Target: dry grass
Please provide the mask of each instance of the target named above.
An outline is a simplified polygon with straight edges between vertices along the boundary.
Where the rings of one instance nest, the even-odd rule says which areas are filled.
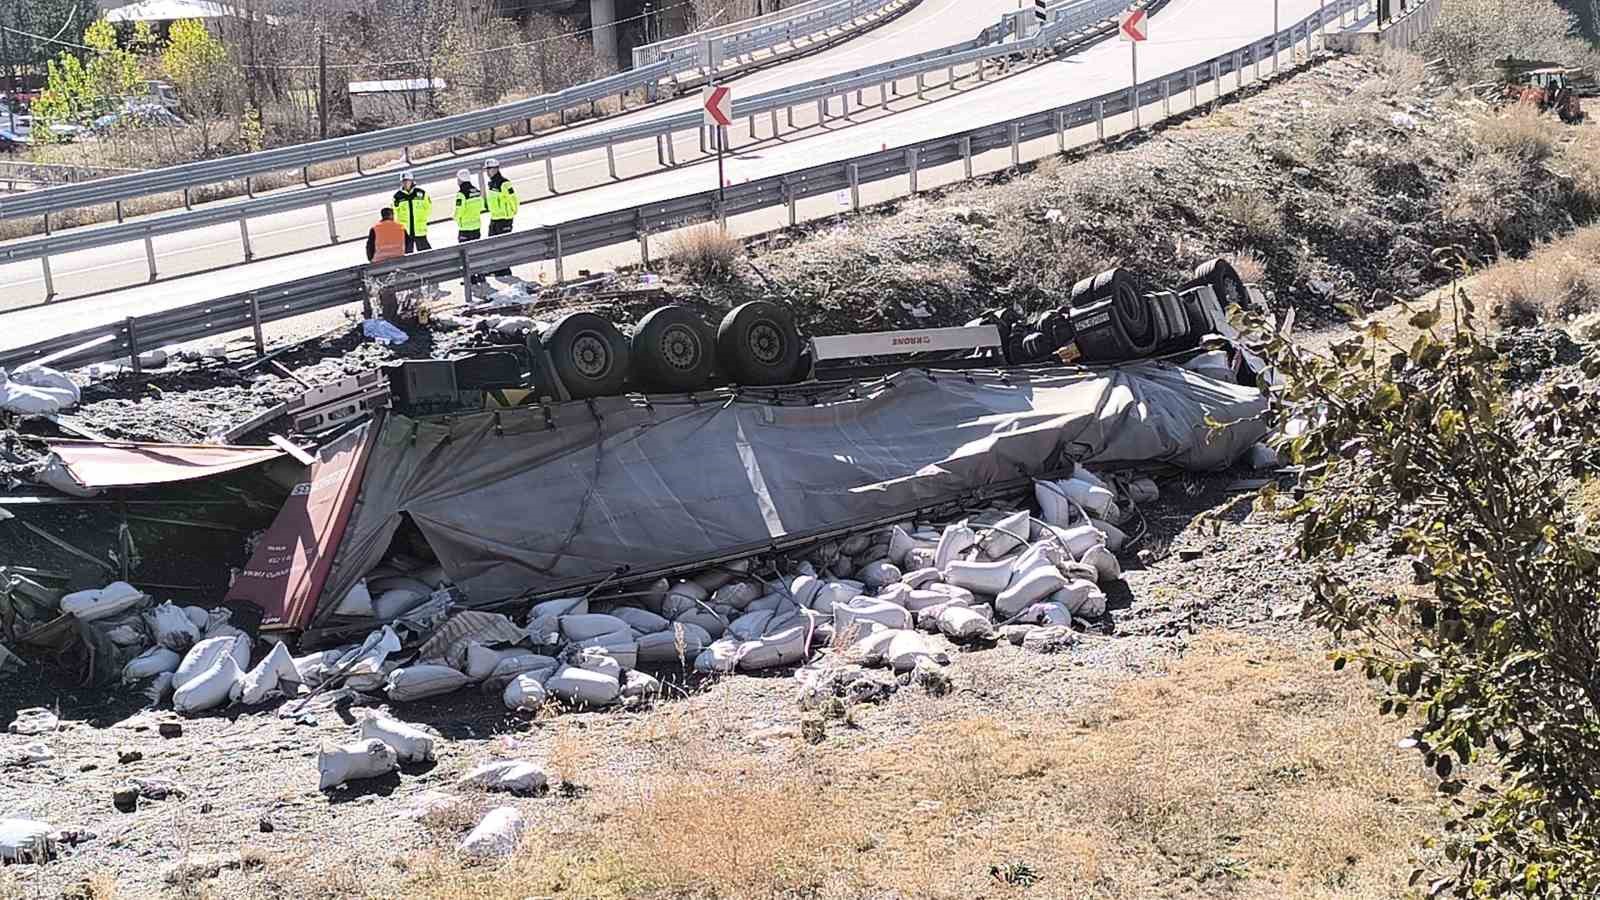
[[[743,246],[739,239],[730,235],[716,223],[708,223],[681,230],[669,237],[665,243],[668,263],[676,273],[690,281],[703,284],[724,284],[732,281],[735,276],[734,263],[743,255]]]
[[[1575,202],[1583,207],[1578,211],[1591,217],[1600,215],[1600,126],[1590,126],[1571,129],[1572,140],[1563,150],[1557,167],[1572,180]]]
[[[1369,690],[1357,675],[1331,675],[1322,654],[1251,637],[1204,635],[1167,674],[1122,684],[1100,709],[1045,712],[1012,722],[982,717],[936,723],[887,749],[841,751],[833,739],[814,749],[798,744],[778,757],[747,755],[703,742],[626,777],[597,784],[572,813],[576,828],[535,829],[520,855],[502,866],[470,867],[448,857],[432,858],[413,870],[406,896],[474,900],[550,895],[605,898],[1012,897],[1018,890],[995,879],[990,870],[1030,871],[1038,877],[1029,898],[1284,897],[1360,900],[1400,895],[1411,864],[1410,841],[1431,822],[1432,792],[1413,760],[1392,748],[1399,729],[1374,717]]]
[[[1275,237],[1282,228],[1283,222],[1282,214],[1277,203],[1264,194],[1248,189],[1240,189],[1227,196],[1219,205],[1218,213],[1222,220],[1236,227],[1243,238],[1248,241]]]
[[[1532,105],[1518,103],[1510,105],[1496,115],[1479,116],[1475,121],[1478,141],[1491,150],[1518,158],[1528,163],[1536,163],[1549,158],[1563,137],[1563,125],[1552,116],[1543,114]]]
[[[1266,282],[1267,268],[1265,260],[1253,250],[1246,250],[1233,255],[1229,260],[1236,272],[1245,284],[1261,284]]]
[[[1509,326],[1529,325],[1544,321],[1568,319],[1600,308],[1600,226],[1590,226],[1542,246],[1524,259],[1505,262],[1487,269],[1478,276],[1476,289],[1479,296],[1487,300],[1499,323]]]

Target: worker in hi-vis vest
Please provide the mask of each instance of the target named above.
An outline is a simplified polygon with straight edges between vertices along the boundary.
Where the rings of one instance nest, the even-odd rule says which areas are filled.
[[[428,223],[431,213],[431,199],[423,189],[415,184],[412,172],[408,170],[402,174],[401,187],[393,196],[393,206],[397,220],[405,233],[405,254],[419,250],[424,251],[432,249],[427,236]]]
[[[403,226],[395,220],[393,208],[384,207],[380,212],[380,220],[370,228],[366,244],[366,256],[369,262],[376,263],[403,256],[406,252],[407,235]]]
[[[458,232],[458,243],[464,243],[481,239],[481,222],[486,209],[485,198],[474,183],[470,170],[464,168],[457,171],[458,189],[455,199],[455,209],[454,216]],[[471,280],[474,285],[485,283],[485,274],[473,273]]]
[[[488,232],[491,237],[512,232],[513,222],[519,207],[519,202],[513,185],[502,173],[497,159],[491,158],[485,162],[487,207],[490,219]],[[512,275],[509,267],[491,273],[495,278],[509,279]]]

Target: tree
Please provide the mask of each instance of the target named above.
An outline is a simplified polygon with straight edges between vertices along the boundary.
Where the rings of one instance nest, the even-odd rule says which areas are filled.
[[[1408,323],[1421,334],[1403,345],[1381,321],[1359,321],[1359,334],[1318,355],[1276,336],[1265,349],[1288,385],[1274,400],[1281,415],[1304,426],[1280,443],[1289,460],[1306,468],[1300,500],[1266,494],[1261,501],[1299,523],[1297,546],[1303,556],[1323,561],[1304,613],[1340,640],[1333,667],[1359,664],[1381,689],[1380,711],[1415,729],[1407,741],[1437,777],[1448,815],[1440,845],[1446,866],[1431,891],[1463,897],[1585,898],[1600,895],[1600,606],[1600,529],[1569,505],[1576,484],[1600,476],[1600,387],[1566,382],[1514,397],[1505,388],[1500,357],[1483,331],[1470,297],[1458,288],[1449,320],[1440,307],[1415,312]],[[1349,559],[1376,542],[1410,562],[1415,584],[1390,591],[1346,575]],[[1590,379],[1600,374],[1600,353],[1591,353],[1584,367]],[[1455,251],[1438,260],[1466,272]]]
[[[36,139],[50,141],[60,137],[49,126],[65,124],[86,125],[96,117],[113,110],[125,99],[139,94],[143,86],[139,59],[133,52],[118,46],[114,26],[100,18],[83,31],[82,41],[89,49],[84,63],[73,51],[63,51],[47,64],[46,86],[33,106],[34,120],[45,127],[35,131]]]
[[[167,45],[161,54],[161,69],[177,90],[182,108],[194,124],[201,138],[203,150],[207,155],[212,151],[216,126],[237,112],[241,83],[226,49],[199,20],[179,20],[171,26]]]

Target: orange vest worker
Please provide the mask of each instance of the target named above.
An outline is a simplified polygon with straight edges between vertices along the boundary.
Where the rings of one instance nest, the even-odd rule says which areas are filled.
[[[405,255],[405,229],[400,223],[390,218],[385,218],[374,224],[370,230],[367,243],[367,256],[370,262],[375,263]]]

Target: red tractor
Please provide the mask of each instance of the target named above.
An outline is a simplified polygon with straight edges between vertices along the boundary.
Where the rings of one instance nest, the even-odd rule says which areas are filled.
[[[1571,70],[1553,67],[1534,70],[1524,73],[1525,83],[1519,87],[1513,86],[1512,91],[1517,102],[1534,106],[1542,112],[1554,111],[1565,124],[1577,124],[1583,121],[1585,114],[1578,94],[1570,83]]]

